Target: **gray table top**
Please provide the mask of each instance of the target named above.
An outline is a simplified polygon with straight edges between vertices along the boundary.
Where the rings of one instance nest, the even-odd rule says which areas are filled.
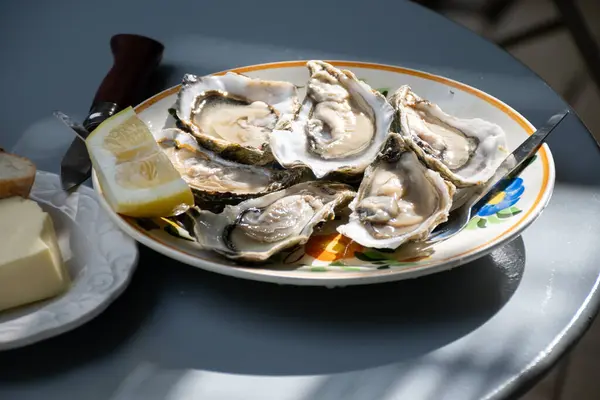
[[[541,217],[520,237],[482,259],[449,272],[401,283],[339,289],[284,287],[223,277],[175,262],[142,247],[140,265],[128,290],[98,318],[68,334],[22,349],[0,353],[0,399],[167,399],[167,391],[187,391],[202,399],[455,399],[504,398],[525,390],[582,335],[598,308],[600,209],[600,161],[597,145],[581,122],[572,115],[548,140],[557,166],[557,182],[553,198]],[[208,2],[194,0],[76,1],[58,0],[47,2],[24,0],[0,4],[0,86],[4,94],[0,115],[0,146],[31,157],[41,169],[58,172],[59,160],[72,137],[50,114],[56,108],[83,120],[97,86],[112,64],[108,41],[112,34],[125,32],[149,35],[165,43],[163,78],[152,91],[176,84],[184,72],[200,74],[261,62],[315,58],[384,62],[436,73],[470,84],[503,100],[537,125],[566,105],[542,80],[506,53],[467,30],[419,6],[403,1],[374,2],[311,0],[289,2],[280,0]]]

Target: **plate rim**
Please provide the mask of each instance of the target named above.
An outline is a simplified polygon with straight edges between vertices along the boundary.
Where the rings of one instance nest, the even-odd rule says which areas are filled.
[[[302,272],[302,277],[286,271],[227,265],[195,256],[181,249],[175,248],[143,232],[126,217],[115,213],[110,207],[102,194],[95,171],[91,171],[94,190],[98,193],[99,203],[107,210],[110,217],[120,228],[140,243],[166,256],[189,265],[225,275],[240,278],[280,284],[320,286],[343,286],[378,283],[415,278],[451,269],[487,255],[495,249],[517,237],[539,217],[547,206],[553,194],[555,183],[555,166],[552,154],[548,145],[544,144],[539,150],[543,163],[543,176],[542,186],[531,208],[515,223],[494,238],[449,259],[438,261],[434,264],[426,267],[418,266],[406,268],[374,271],[368,274],[361,272],[342,272],[334,275],[330,273],[319,274],[311,272]],[[420,70],[379,63],[341,60],[326,60],[337,67],[371,69],[377,71],[385,71],[414,76],[446,85],[471,94],[501,111],[523,128],[529,136],[535,131],[535,127],[522,115],[507,104],[495,97],[470,85],[439,75]],[[308,60],[292,60],[257,64],[232,68],[209,74],[216,76],[229,72],[244,73],[270,69],[293,68],[304,67]],[[150,97],[134,107],[136,113],[142,112],[158,102],[178,92],[182,84],[179,84],[168,88]]]
[[[0,351],[11,350],[31,345],[63,334],[73,330],[91,321],[107,309],[128,287],[138,266],[139,256],[139,249],[134,238],[128,236],[128,245],[133,257],[123,281],[105,292],[102,299],[95,306],[86,309],[71,318],[54,325],[48,325],[40,329],[36,328],[27,330],[25,334],[10,340],[0,340]],[[39,180],[52,181],[57,190],[62,190],[60,184],[60,177],[56,174],[47,171],[37,170],[33,188]],[[87,186],[81,185],[75,193],[83,193],[98,205],[99,213],[108,214],[99,201],[99,195],[94,189]],[[107,219],[114,225],[114,232],[118,232],[119,227],[109,215]],[[59,210],[75,223],[75,217],[70,215],[63,209]],[[30,199],[39,204],[40,203],[33,190]],[[9,324],[14,321],[18,321],[22,317],[0,324],[0,331],[3,324]],[[32,313],[34,314],[45,309],[41,308]],[[69,297],[68,291],[61,296]],[[59,205],[53,204],[54,208],[59,209]],[[67,202],[59,204],[64,206]],[[90,269],[86,263],[86,269]]]

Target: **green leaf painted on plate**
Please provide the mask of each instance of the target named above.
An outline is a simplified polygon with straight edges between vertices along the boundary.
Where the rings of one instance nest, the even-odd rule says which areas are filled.
[[[345,266],[345,263],[343,261],[339,260],[335,261],[334,261],[329,264],[331,266]]]
[[[487,217],[487,221],[491,224],[496,224],[501,223],[501,219],[499,219],[495,214]]]
[[[373,261],[361,252],[354,252],[354,257],[362,261],[370,262]]]
[[[466,229],[470,230],[474,230],[479,228],[478,224],[481,219],[480,217],[476,216],[470,220],[466,228]]]
[[[406,263],[393,260],[395,261],[390,261],[389,264],[390,267],[400,267],[411,263]]]
[[[355,271],[360,271],[360,268],[358,267],[351,267],[345,266],[347,267],[342,267],[342,270],[351,272],[353,271],[357,272]]]
[[[522,211],[522,210],[515,206],[511,206],[509,210],[511,211],[513,216],[521,213]]]
[[[395,260],[388,260],[388,262],[387,263],[392,266],[395,265],[400,265],[405,264],[401,261]]]
[[[501,210],[496,213],[497,217],[501,219],[511,218],[513,215],[512,211],[509,209],[503,209],[505,210]]]
[[[327,272],[327,268],[325,267],[312,267],[310,268],[311,272]]]
[[[488,223],[486,218],[479,218],[479,220],[477,222],[477,227],[480,228],[486,228]]]
[[[387,97],[389,93],[389,88],[377,88],[379,89],[375,89],[379,92],[385,97]]]
[[[369,262],[386,260],[387,259],[378,252],[371,250],[367,250],[363,252],[355,252],[354,256],[360,260]]]

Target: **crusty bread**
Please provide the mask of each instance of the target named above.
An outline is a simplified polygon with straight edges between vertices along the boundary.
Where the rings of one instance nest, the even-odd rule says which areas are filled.
[[[35,165],[28,159],[23,157],[8,153],[0,148],[0,199],[15,196],[19,196],[27,198],[33,185],[35,179],[36,169]]]

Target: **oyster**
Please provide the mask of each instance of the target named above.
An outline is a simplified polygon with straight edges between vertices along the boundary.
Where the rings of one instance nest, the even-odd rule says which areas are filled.
[[[193,190],[198,205],[206,206],[215,201],[230,204],[235,204],[245,199],[258,196],[285,188],[298,182],[302,176],[302,170],[277,170],[261,166],[246,165],[222,159],[215,154],[199,146],[194,137],[188,133],[176,128],[163,129],[159,134],[155,135],[156,140],[184,180]]]
[[[298,114],[291,118],[282,119],[271,135],[270,143],[273,154],[278,162],[285,167],[307,165],[318,179],[334,172],[340,172],[346,174],[360,174],[376,157],[385,144],[394,115],[394,110],[382,94],[371,89],[366,83],[359,81],[352,72],[338,69],[322,61],[310,61],[306,64],[311,74],[307,87],[307,94]]]
[[[229,258],[255,262],[264,261],[279,251],[307,242],[317,224],[334,218],[336,209],[346,205],[356,195],[349,186],[337,183],[312,181],[298,184],[286,189],[257,198],[247,200],[235,206],[227,206],[222,213],[216,214],[206,211],[196,212],[194,232],[199,244],[203,248],[212,250]]]
[[[482,184],[492,177],[496,170],[508,154],[505,135],[502,129],[497,125],[478,118],[470,119],[462,119],[444,113],[439,106],[422,99],[413,92],[409,86],[403,85],[391,96],[390,101],[397,111],[397,119],[393,127],[402,135],[406,142],[429,167],[439,172],[458,187],[465,187]]]
[[[357,194],[349,206],[352,211],[348,223],[337,228],[338,232],[367,247],[395,249],[405,242],[425,240],[437,225],[447,220],[455,189],[451,183],[443,179],[438,172],[429,169],[421,163],[413,151],[405,147],[402,138],[395,136],[389,140],[390,145],[378,158],[376,162],[365,171],[365,175]]]
[[[201,145],[225,158],[247,164],[267,164],[273,161],[273,157],[268,147],[268,137],[282,115],[295,113],[300,105],[298,99],[296,86],[289,82],[255,79],[230,72],[220,76],[199,77],[189,74],[184,76],[173,114],[196,138]]]

